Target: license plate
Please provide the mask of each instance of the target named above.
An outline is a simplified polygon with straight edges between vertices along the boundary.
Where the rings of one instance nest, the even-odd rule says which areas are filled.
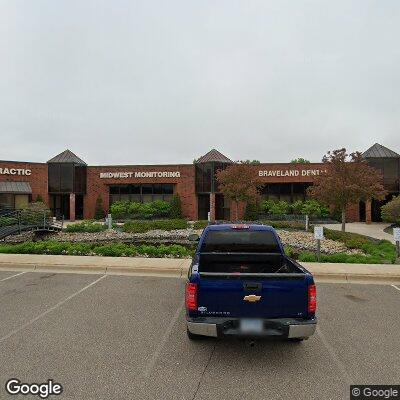
[[[241,320],[240,321],[240,330],[244,333],[258,333],[262,332],[263,328],[263,321],[258,319],[243,319]]]

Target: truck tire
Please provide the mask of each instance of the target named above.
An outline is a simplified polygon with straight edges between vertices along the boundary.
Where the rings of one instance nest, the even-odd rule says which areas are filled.
[[[200,340],[205,338],[205,336],[194,334],[190,332],[188,328],[187,329],[187,335],[190,340]]]

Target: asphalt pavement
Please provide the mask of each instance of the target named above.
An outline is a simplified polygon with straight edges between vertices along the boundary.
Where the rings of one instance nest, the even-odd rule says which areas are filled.
[[[350,384],[400,384],[400,377],[400,288],[392,285],[318,284],[318,314],[319,322],[317,333],[306,342],[297,343],[258,341],[252,348],[248,342],[238,339],[222,340],[210,339],[192,343],[186,338],[183,301],[184,279],[171,278],[0,271],[0,399],[27,399],[40,397],[7,395],[4,385],[9,378],[16,378],[25,383],[40,383],[52,379],[63,386],[63,394],[52,399],[246,399],[348,399]]]

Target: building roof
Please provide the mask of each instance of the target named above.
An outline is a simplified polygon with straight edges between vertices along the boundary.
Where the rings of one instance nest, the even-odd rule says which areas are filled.
[[[233,163],[233,161],[228,158],[217,150],[213,149],[201,157],[197,160],[196,159],[196,163],[221,162],[222,163]]]
[[[392,150],[391,150],[380,144],[376,143],[372,146],[362,154],[364,158],[400,158],[400,155]]]
[[[26,194],[31,194],[32,190],[30,184],[27,182],[11,182],[5,181],[7,182],[0,182],[0,193],[7,193]]]
[[[71,163],[81,165],[87,165],[85,162],[68,149],[49,160],[47,163]]]

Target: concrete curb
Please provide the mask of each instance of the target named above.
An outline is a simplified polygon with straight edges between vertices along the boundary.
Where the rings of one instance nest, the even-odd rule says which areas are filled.
[[[157,268],[137,267],[93,266],[75,266],[59,264],[44,264],[40,265],[34,264],[14,264],[0,263],[0,271],[10,271],[33,272],[60,273],[91,274],[120,275],[145,276],[183,277],[185,271],[181,268]]]
[[[131,276],[145,276],[186,278],[191,259],[166,259],[132,258],[92,257],[66,256],[20,255],[0,255],[0,271],[16,271],[58,273],[96,274]],[[400,284],[400,265],[371,265],[349,264],[332,264],[304,263],[305,267],[312,273],[317,283],[346,283],[369,284]]]

